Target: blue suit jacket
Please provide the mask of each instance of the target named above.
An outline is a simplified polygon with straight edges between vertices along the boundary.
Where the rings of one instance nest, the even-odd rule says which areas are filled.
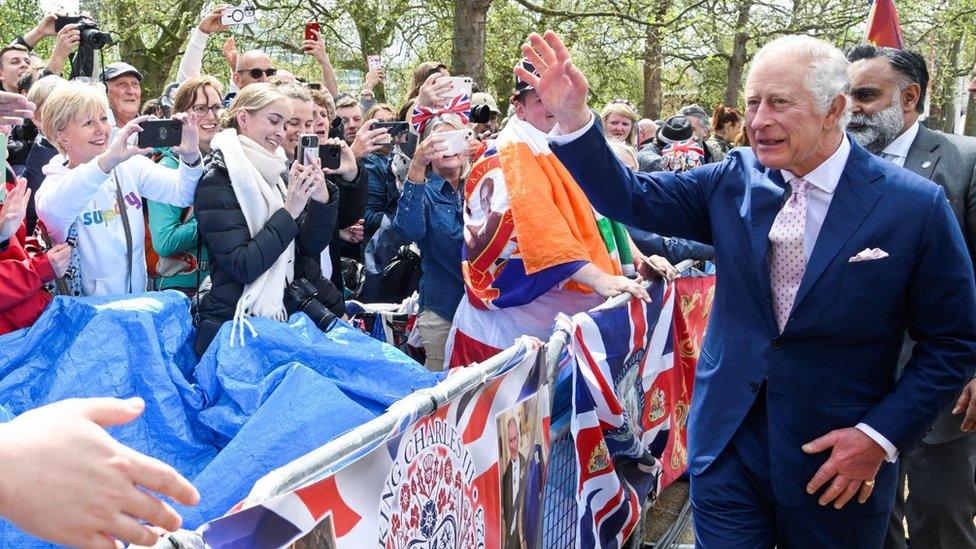
[[[976,296],[972,267],[963,238],[940,186],[876,157],[854,143],[800,286],[790,318],[782,334],[778,333],[773,312],[767,260],[768,232],[782,204],[785,186],[779,170],[765,170],[750,149],[735,149],[724,162],[681,173],[634,173],[618,161],[595,127],[573,143],[552,147],[599,212],[626,225],[715,245],[717,286],[707,333],[699,358],[689,422],[690,470],[699,475],[722,452],[748,412],[764,380],[767,384],[767,411],[769,426],[770,477],[778,503],[788,506],[816,505],[815,499],[805,493],[805,485],[830,453],[807,456],[800,446],[833,430],[866,422],[904,452],[918,442],[972,374],[976,363]],[[891,508],[897,469],[886,462],[879,473],[874,496],[864,505],[853,505],[854,512],[879,513]],[[918,344],[903,376],[895,383],[896,363],[906,328]],[[849,259],[863,249],[877,247],[890,254],[885,259],[851,263]]]

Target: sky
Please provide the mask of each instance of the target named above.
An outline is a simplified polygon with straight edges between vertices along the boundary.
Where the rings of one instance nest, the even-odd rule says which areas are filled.
[[[41,8],[44,13],[77,13],[79,9],[79,0],[40,0],[40,4]]]

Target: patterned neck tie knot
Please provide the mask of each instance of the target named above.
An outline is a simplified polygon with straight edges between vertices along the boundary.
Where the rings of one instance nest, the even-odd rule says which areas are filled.
[[[807,182],[801,178],[795,178],[790,181],[792,193],[777,215],[768,235],[771,244],[770,277],[775,317],[780,331],[784,329],[792,309],[797,292],[805,270],[806,260],[804,245],[806,210],[806,202]]]

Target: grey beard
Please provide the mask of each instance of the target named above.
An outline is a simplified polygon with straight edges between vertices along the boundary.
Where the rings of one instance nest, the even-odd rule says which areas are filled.
[[[899,134],[904,124],[904,114],[899,100],[893,105],[873,115],[852,114],[848,126],[848,130],[861,145],[874,154],[880,154]]]

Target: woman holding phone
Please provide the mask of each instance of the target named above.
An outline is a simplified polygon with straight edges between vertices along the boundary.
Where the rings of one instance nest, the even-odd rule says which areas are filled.
[[[202,355],[225,321],[234,320],[230,339],[244,341],[245,327],[255,333],[248,320],[253,315],[285,321],[289,314],[302,310],[322,329],[327,329],[334,318],[345,314],[343,298],[330,282],[322,276],[318,260],[335,230],[338,190],[325,176],[317,158],[305,166],[296,162],[288,164],[282,146],[286,138],[286,125],[293,115],[290,97],[271,84],[259,83],[243,88],[222,116],[223,130],[211,141],[212,153],[196,193],[195,209],[200,233],[209,253],[212,289],[201,298],[198,312],[196,351]],[[344,163],[338,172],[355,174],[356,166]]]
[[[442,370],[444,365],[445,347],[455,311],[463,295],[464,285],[461,273],[461,249],[463,242],[463,198],[464,180],[470,169],[468,152],[450,153],[451,144],[443,133],[466,129],[465,123],[455,114],[446,114],[435,117],[427,124],[411,163],[392,225],[405,237],[420,247],[422,273],[419,292],[420,315],[417,323],[426,353],[425,367],[434,371]]]
[[[141,131],[140,124],[148,120],[147,116],[139,116],[121,128],[110,141],[111,127],[108,121],[108,101],[102,87],[76,82],[67,82],[57,87],[44,104],[42,112],[43,131],[60,153],[43,168],[46,178],[36,193],[36,210],[53,244],[72,242],[78,255],[79,274],[71,279],[70,293],[85,295],[115,295],[146,291],[148,280],[144,246],[145,232],[142,197],[181,207],[190,206],[202,169],[195,115],[178,114],[173,117],[183,123],[182,142],[174,149],[179,158],[179,167],[175,171],[156,164],[145,156],[152,149],[135,147],[128,142]]]

